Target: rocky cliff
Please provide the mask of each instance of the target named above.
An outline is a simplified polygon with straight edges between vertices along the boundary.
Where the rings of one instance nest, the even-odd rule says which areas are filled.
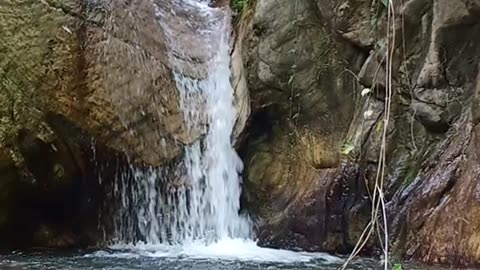
[[[391,245],[396,255],[432,263],[476,264],[480,262],[478,227],[479,195],[476,118],[478,101],[480,52],[480,1],[417,0],[394,1],[391,7],[387,1],[368,0],[362,1],[298,0],[256,0],[244,9],[238,27],[238,41],[242,44],[244,66],[248,74],[248,87],[252,101],[252,116],[247,127],[247,140],[241,151],[246,165],[244,201],[254,212],[258,221],[259,238],[263,244],[277,247],[350,252],[371,219],[371,197],[375,186],[380,150],[385,152],[384,190]],[[391,65],[392,81],[390,99],[386,88],[387,74],[386,57],[387,49],[393,49]],[[379,246],[374,238],[366,244],[364,251],[375,251]],[[388,28],[387,7],[393,8],[394,19]],[[387,29],[395,39],[386,40]],[[386,120],[386,108],[390,114]]]
[[[180,108],[179,96],[170,65],[165,30],[158,21],[156,5],[165,3],[146,0],[122,1],[42,0],[7,0],[0,3],[0,119],[0,239],[9,236],[11,241],[0,241],[0,245],[46,246],[50,247],[94,244],[102,239],[97,229],[98,214],[116,181],[115,173],[130,163],[148,167],[168,167],[182,155],[183,146],[202,136],[201,132],[187,132]],[[197,53],[192,46],[190,52],[182,56],[186,67],[194,66],[198,68],[181,70],[186,76],[204,77],[201,59],[196,58]],[[238,109],[237,134],[241,131],[249,111],[248,97],[242,87],[236,93]],[[194,26],[171,21],[186,38],[193,36]],[[179,14],[174,20],[186,20],[185,15]]]

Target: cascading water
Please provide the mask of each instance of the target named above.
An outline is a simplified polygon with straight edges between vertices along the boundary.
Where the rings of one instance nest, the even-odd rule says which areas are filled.
[[[233,91],[230,81],[230,15],[227,10],[209,7],[209,1],[195,0],[172,1],[172,5],[157,5],[157,13],[170,45],[170,58],[181,99],[181,106],[187,126],[191,132],[208,126],[204,140],[196,142],[192,145],[185,148],[185,165],[187,173],[187,185],[180,191],[181,203],[177,214],[174,242],[201,240],[211,241],[226,238],[248,237],[250,233],[248,221],[245,217],[239,216],[240,180],[238,173],[242,170],[243,165],[232,145],[231,136],[235,120],[235,110],[233,106]],[[189,56],[188,48],[181,44],[188,44],[193,40],[186,40],[168,24],[179,11],[198,15],[196,26],[197,33],[195,46],[203,52],[205,72],[200,78],[193,78],[187,75],[185,68],[195,68],[182,61]],[[202,123],[202,119],[206,120],[207,124]]]
[[[197,140],[184,148],[183,160],[169,168],[142,170],[133,167],[128,171],[120,173],[114,187],[115,198],[119,198],[118,212],[114,214],[114,228],[116,239],[111,247],[124,253],[120,256],[136,256],[206,258],[214,258],[253,261],[287,262],[308,261],[314,258],[320,258],[333,262],[339,259],[324,254],[300,253],[258,247],[253,240],[248,218],[239,214],[241,189],[239,173],[242,169],[242,162],[232,146],[232,132],[236,118],[230,68],[231,16],[229,7],[211,7],[213,0],[150,0],[154,4],[156,18],[162,29],[168,44],[170,65],[180,96],[180,104],[187,130]],[[100,252],[95,256],[116,256],[118,255]]]
[[[161,173],[155,170],[141,171],[132,168],[133,174],[122,175],[123,182],[115,189],[122,199],[123,214],[117,221],[117,236],[120,241],[129,242],[140,240],[149,244],[182,244],[196,242],[207,244],[223,239],[242,238],[250,237],[250,226],[247,218],[239,214],[240,205],[239,200],[241,191],[239,174],[243,165],[232,145],[231,136],[235,121],[235,109],[233,105],[233,91],[230,81],[230,45],[231,15],[228,8],[216,8],[208,6],[210,1],[200,0],[175,0],[156,4],[156,15],[165,33],[169,46],[169,59],[180,95],[180,104],[188,131],[194,133],[206,134],[201,139],[184,148],[183,173],[178,185],[165,183]],[[182,27],[190,27],[192,31],[184,35],[178,28],[178,23],[190,23]],[[161,191],[159,185],[165,185],[170,187]],[[188,16],[196,16],[188,21]]]

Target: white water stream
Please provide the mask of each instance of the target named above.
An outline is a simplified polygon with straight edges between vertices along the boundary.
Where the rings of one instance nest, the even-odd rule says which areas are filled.
[[[180,104],[189,132],[206,135],[191,145],[185,147],[183,165],[186,175],[180,183],[166,192],[160,192],[159,185],[163,180],[160,172],[153,170],[147,172],[134,170],[133,175],[123,175],[124,179],[133,178],[133,184],[124,182],[117,187],[116,192],[122,196],[123,208],[128,210],[118,217],[117,228],[118,243],[112,247],[124,250],[129,248],[131,254],[153,256],[186,256],[190,257],[274,261],[304,261],[319,256],[325,258],[325,254],[311,254],[260,248],[254,242],[249,219],[239,214],[240,206],[241,182],[239,175],[243,168],[242,162],[233,148],[231,136],[235,121],[234,95],[230,80],[231,74],[230,68],[231,16],[229,7],[218,8],[210,7],[209,0],[172,0],[168,1],[156,1],[156,15],[168,41],[169,49],[169,59],[180,95]],[[141,235],[136,238],[130,235]]]
[[[206,132],[205,138],[185,148],[185,163],[187,179],[185,185],[181,187],[178,195],[182,198],[177,203],[175,227],[172,231],[172,242],[179,243],[202,240],[208,243],[227,238],[246,238],[250,236],[250,227],[246,218],[239,215],[240,206],[239,201],[241,191],[239,173],[242,169],[243,164],[232,146],[231,136],[235,120],[235,110],[233,106],[233,91],[230,81],[230,15],[227,9],[216,9],[208,6],[208,1],[194,0],[181,0],[157,6],[156,13],[163,28],[170,47],[170,59],[180,96],[181,107],[189,132]],[[192,31],[184,35],[175,23],[184,23],[183,28],[193,27]],[[188,25],[188,14],[195,14],[194,25]],[[197,69],[204,70],[202,74],[189,74],[188,71]],[[192,56],[203,62],[195,65]],[[200,78],[193,78],[196,75]]]

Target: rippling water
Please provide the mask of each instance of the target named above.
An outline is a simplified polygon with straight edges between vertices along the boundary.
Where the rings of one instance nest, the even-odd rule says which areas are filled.
[[[144,269],[167,270],[181,269],[216,270],[224,269],[235,270],[250,270],[257,269],[280,270],[284,269],[301,270],[331,270],[338,269],[344,262],[344,258],[334,256],[323,253],[317,253],[297,252],[258,247],[253,241],[232,240],[224,241],[206,246],[200,243],[192,243],[175,246],[157,245],[115,246],[109,249],[98,250],[70,251],[45,250],[26,252],[16,252],[0,255],[0,269],[58,270],[81,270],[86,269],[125,270]],[[380,261],[372,259],[358,259],[346,269],[384,269]],[[433,267],[417,266],[404,264],[403,269],[441,270],[439,267]]]
[[[141,269],[171,270],[178,269],[218,270],[223,269],[239,270],[262,269],[276,270],[285,269],[292,269],[305,270],[309,269],[324,270],[337,269],[341,265],[337,263],[333,264],[327,263],[322,259],[313,259],[307,262],[292,262],[288,263],[230,260],[225,260],[208,258],[170,257],[158,257],[144,256],[139,254],[123,253],[116,251],[105,250],[86,254],[82,253],[68,253],[48,252],[18,253],[2,256],[2,262],[0,262],[0,269],[58,270],[63,269],[73,270],[88,269],[120,270]],[[378,261],[364,259],[357,262],[347,269],[382,269]]]

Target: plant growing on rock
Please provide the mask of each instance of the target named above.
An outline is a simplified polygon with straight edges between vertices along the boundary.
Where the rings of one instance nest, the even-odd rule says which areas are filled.
[[[237,13],[241,14],[250,3],[250,0],[234,0],[231,2],[231,6],[233,10]]]

